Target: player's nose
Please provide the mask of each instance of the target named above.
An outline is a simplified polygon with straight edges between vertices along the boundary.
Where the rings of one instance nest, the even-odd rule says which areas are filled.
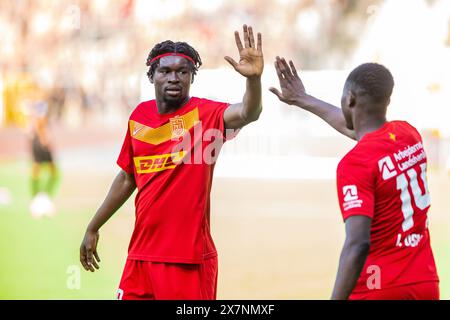
[[[173,71],[168,74],[168,81],[171,83],[175,83],[179,82],[179,78],[177,72]]]

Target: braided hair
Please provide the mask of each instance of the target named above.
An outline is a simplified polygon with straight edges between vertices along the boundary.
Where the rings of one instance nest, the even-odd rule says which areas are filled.
[[[149,78],[153,77],[155,70],[159,64],[159,59],[151,63],[151,60],[159,55],[167,53],[180,53],[189,56],[195,62],[188,61],[192,74],[192,81],[194,76],[198,70],[202,63],[199,53],[191,46],[185,42],[174,42],[170,40],[167,40],[160,43],[156,44],[150,52],[148,56],[146,64],[149,68],[147,75]]]

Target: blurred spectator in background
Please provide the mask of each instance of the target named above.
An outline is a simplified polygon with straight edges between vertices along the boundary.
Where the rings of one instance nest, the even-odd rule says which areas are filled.
[[[66,93],[64,88],[60,87],[55,87],[50,90],[48,97],[48,104],[49,116],[51,116],[54,120],[59,121],[61,120],[64,111],[64,107],[66,98]]]
[[[357,43],[357,30],[366,23],[366,9],[367,5],[382,2],[377,0],[333,0],[327,1],[301,0],[208,0],[117,0],[113,1],[99,0],[22,0],[14,2],[0,1],[0,32],[3,41],[0,50],[0,64],[6,66],[11,75],[28,74],[34,77],[48,90],[62,90],[55,95],[63,100],[65,90],[67,104],[57,103],[62,109],[56,112],[57,119],[73,127],[85,126],[88,118],[91,123],[119,125],[127,118],[131,109],[141,98],[140,81],[146,77],[142,72],[143,52],[163,38],[188,39],[201,51],[207,54],[204,67],[210,69],[225,66],[220,52],[231,52],[235,48],[227,41],[223,41],[235,27],[245,21],[262,26],[268,36],[266,56],[275,56],[279,50],[278,39],[283,39],[283,49],[286,55],[295,56],[298,51],[302,53],[303,69],[326,68],[341,68],[349,59],[349,53]],[[6,112],[17,114],[12,118],[5,118],[3,125],[19,125],[20,111],[15,104],[5,103]],[[355,12],[364,13],[355,16]]]
[[[0,127],[25,127],[26,116],[20,102],[27,87],[28,77],[35,78],[44,89],[55,93],[48,101],[51,110],[56,99],[58,108],[52,118],[62,130],[75,129],[119,128],[139,101],[153,99],[147,88],[147,79],[142,69],[143,53],[154,44],[168,38],[176,40],[187,39],[205,56],[203,68],[221,72],[225,66],[221,52],[233,52],[232,41],[223,41],[229,37],[229,32],[244,21],[259,26],[266,36],[265,56],[270,60],[279,53],[281,46],[285,55],[302,61],[301,68],[310,87],[318,94],[324,94],[331,99],[339,98],[340,93],[335,91],[334,81],[340,81],[340,71],[367,60],[392,65],[399,79],[404,78],[393,97],[392,117],[416,122],[418,129],[439,130],[438,137],[425,138],[425,143],[438,141],[436,157],[430,157],[432,167],[443,167],[450,162],[450,128],[447,124],[450,91],[448,70],[450,46],[450,0],[412,0],[407,2],[391,0],[126,0],[22,0],[17,1],[0,1],[0,34],[2,38],[0,49],[0,92],[4,98],[0,102]],[[317,124],[309,114],[297,114],[282,106],[278,108],[267,108],[259,122],[252,127],[252,135],[263,141],[279,139],[265,133],[268,124],[275,128],[277,122],[267,120],[278,116],[283,124],[298,118],[302,126],[285,126],[278,131],[285,146],[272,153],[317,154],[317,148],[305,146],[310,137],[328,135],[328,131],[314,130]],[[206,83],[200,91],[208,98],[221,100],[215,90]],[[422,75],[422,81],[410,81],[410,64]],[[238,142],[248,152],[251,144],[244,135]],[[263,80],[273,86],[276,81],[268,72]],[[225,86],[234,80],[218,73]],[[334,152],[325,150],[319,156],[330,156]],[[331,73],[337,78],[324,84],[323,79],[331,79]],[[329,72],[330,76],[318,76],[320,72]],[[398,23],[399,11],[402,15],[402,24]],[[425,103],[430,109],[423,113]],[[305,135],[294,134],[301,129]],[[297,141],[301,135],[305,141]]]

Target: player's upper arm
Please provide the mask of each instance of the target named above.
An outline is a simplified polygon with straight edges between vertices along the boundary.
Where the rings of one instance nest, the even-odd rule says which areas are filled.
[[[370,235],[371,225],[372,219],[364,215],[352,215],[345,220],[346,238],[346,245],[352,246],[365,247],[369,248],[370,244]]]
[[[262,109],[250,112],[246,112],[244,108],[242,103],[235,104],[230,104],[224,112],[223,118],[225,127],[227,129],[239,129],[252,122],[258,119]]]
[[[135,191],[136,187],[136,183],[133,177],[124,170],[120,170],[113,181],[107,196],[105,200],[104,205],[106,202],[106,210],[113,214],[131,195]]]
[[[121,176],[123,183],[127,185],[130,188],[134,188],[136,187],[136,183],[135,178],[133,173],[129,173],[122,169],[121,171],[120,169],[119,175]]]
[[[343,160],[339,163],[337,171],[337,187],[339,203],[341,211],[344,221],[351,216],[356,215],[363,215],[369,218],[373,218],[375,207],[375,169],[366,148],[362,149],[357,147],[346,155]]]

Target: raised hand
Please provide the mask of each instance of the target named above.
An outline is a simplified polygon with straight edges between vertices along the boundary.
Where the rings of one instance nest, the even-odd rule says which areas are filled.
[[[268,89],[273,93],[283,102],[288,104],[297,106],[316,115],[324,120],[332,127],[344,135],[352,139],[356,139],[354,131],[347,128],[346,126],[346,122],[341,109],[324,101],[307,94],[303,84],[292,61],[288,64],[284,58],[276,57],[275,68],[280,82],[281,92],[277,89],[273,87]]]
[[[308,98],[303,84],[292,61],[289,61],[289,66],[284,58],[277,57],[275,63],[275,68],[280,82],[281,92],[277,89],[273,87],[268,89],[277,96],[281,101],[291,105],[294,104],[301,106],[303,100]]]
[[[229,56],[225,56],[225,60],[231,64],[235,70],[245,77],[249,78],[256,77],[260,77],[263,71],[264,63],[263,59],[262,46],[262,37],[260,33],[257,34],[257,41],[256,45],[252,27],[245,25],[243,27],[244,43],[244,47],[242,44],[239,33],[238,31],[235,31],[235,39],[237,48],[239,52],[239,63]]]

